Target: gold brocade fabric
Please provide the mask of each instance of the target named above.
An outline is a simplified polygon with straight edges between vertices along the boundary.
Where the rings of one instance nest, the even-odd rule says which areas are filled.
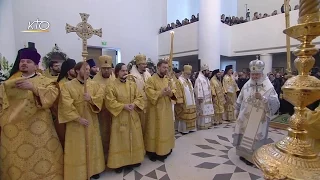
[[[236,120],[234,114],[236,99],[237,97],[236,92],[240,90],[239,89],[234,79],[230,76],[226,74],[223,78],[223,84],[224,92],[225,92],[227,97],[225,105],[226,116],[227,120],[231,121],[235,121]]]
[[[57,98],[59,92],[57,87],[52,84],[52,80],[40,75],[35,76],[35,77],[28,79],[36,88],[39,96],[35,96],[31,91],[13,88],[17,77],[12,77],[2,85],[0,85],[1,93],[0,97],[1,105],[0,115],[1,133],[0,160],[0,180],[7,180],[63,180],[63,151],[53,124],[52,117],[49,109]]]
[[[306,129],[308,132],[308,136],[311,138],[315,139],[314,145],[317,152],[319,153],[320,151],[320,116],[320,106],[316,108],[315,111],[310,111],[307,113],[307,117],[308,121],[307,122]]]
[[[51,80],[57,81],[58,75],[56,76],[52,76],[50,72],[49,73],[49,69],[46,69],[43,75],[48,78],[53,79]]]
[[[162,96],[162,90],[166,87],[168,87],[168,78],[160,78],[158,74],[154,74],[146,83],[146,94],[149,101],[147,113],[148,113],[148,119],[147,117],[145,136],[144,138],[146,151],[150,152],[154,152],[159,155],[167,155],[174,147],[175,140],[174,133],[175,132],[174,127],[172,104],[170,97],[166,96]]]
[[[130,74],[134,76],[135,84],[136,82],[137,86],[141,93],[143,97],[145,102],[144,109],[142,112],[139,112],[140,121],[142,126],[142,130],[144,134],[145,128],[146,114],[148,104],[148,100],[145,93],[145,83],[151,76],[149,72],[147,71],[146,71],[142,74],[138,71],[137,67],[134,65],[131,70],[130,73]]]
[[[196,128],[195,125],[196,125],[195,121],[197,120],[196,107],[195,105],[190,107],[189,106],[187,107],[185,97],[185,92],[184,86],[188,86],[190,89],[190,93],[194,93],[192,89],[192,85],[191,82],[187,81],[184,82],[188,84],[183,85],[181,81],[177,79],[176,84],[176,94],[178,94],[177,100],[177,104],[175,104],[175,109],[174,107],[175,115],[176,119],[179,120],[184,121],[186,124],[186,130],[192,130]]]
[[[111,113],[107,110],[104,104],[105,104],[105,100],[100,111],[98,116],[100,128],[101,140],[102,140],[104,156],[105,160],[105,163],[107,166],[109,147],[110,141],[111,125],[112,117]],[[102,78],[101,71],[91,80],[98,82],[105,92],[104,95],[106,92],[106,88],[108,88],[114,82],[115,78],[114,76],[110,76],[109,78]]]
[[[107,89],[105,105],[112,115],[112,119],[111,132],[109,153],[108,160],[108,168],[119,168],[124,166],[129,165],[140,163],[144,160],[145,151],[144,146],[141,125],[138,112],[141,112],[144,108],[144,100],[142,95],[138,89],[135,83],[128,81],[123,83],[118,79],[114,81],[113,85],[108,88]],[[133,103],[136,107],[134,111],[130,112],[124,109],[124,105]]]
[[[222,84],[217,78],[215,75],[210,81],[212,92],[212,94],[215,98],[214,106],[214,110],[215,114],[223,114],[224,112],[224,105],[226,102],[224,95],[224,90]]]
[[[87,91],[91,98],[91,102],[85,102],[83,97],[84,93],[84,86],[76,78],[64,84],[64,85],[61,89],[61,95],[58,107],[58,118],[60,123],[66,123],[65,146],[64,153],[65,151],[64,162],[64,180],[87,180],[87,165],[90,169],[90,176],[101,173],[105,170],[105,166],[103,150],[99,127],[98,114],[101,109],[103,101],[104,92],[98,83],[90,80],[87,81]],[[89,160],[86,160],[86,128],[77,121],[81,117],[86,119],[90,122],[88,128],[87,126],[88,136]]]

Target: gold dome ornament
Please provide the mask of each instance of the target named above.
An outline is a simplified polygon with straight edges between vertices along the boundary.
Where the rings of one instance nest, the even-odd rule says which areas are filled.
[[[306,130],[307,118],[306,114],[307,110],[306,106],[312,103],[320,98],[320,80],[314,77],[308,75],[308,73],[315,63],[315,59],[312,57],[319,51],[311,42],[320,35],[320,15],[319,11],[320,7],[320,0],[300,0],[300,5],[298,25],[285,29],[284,33],[291,37],[301,42],[301,43],[293,53],[297,56],[294,63],[299,73],[300,74],[287,80],[282,88],[283,92],[283,98],[285,99],[295,106],[295,112],[290,119],[288,131],[288,136],[276,143],[263,146],[254,153],[253,158],[254,163],[263,171],[265,179],[270,180],[280,180],[284,179],[293,180],[320,180],[320,159],[312,144],[314,140],[309,138]]]

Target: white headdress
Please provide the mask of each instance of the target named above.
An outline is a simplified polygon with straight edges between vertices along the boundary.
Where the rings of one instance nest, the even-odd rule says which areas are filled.
[[[265,63],[262,61],[258,59],[251,61],[249,64],[250,73],[263,73],[265,67]]]
[[[201,71],[208,70],[209,70],[209,66],[207,64],[203,64],[201,67]]]

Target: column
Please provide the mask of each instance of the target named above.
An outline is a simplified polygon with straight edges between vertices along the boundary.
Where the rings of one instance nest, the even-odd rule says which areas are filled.
[[[205,64],[209,65],[210,70],[220,69],[220,38],[221,34],[220,32],[221,20],[220,22],[221,14],[221,0],[200,0],[199,5],[199,32],[198,36],[199,58],[201,61],[201,65]]]
[[[261,54],[260,56],[260,60],[264,62],[265,64],[264,74],[266,74],[270,72],[272,72],[272,63],[273,57],[272,59],[272,54]]]

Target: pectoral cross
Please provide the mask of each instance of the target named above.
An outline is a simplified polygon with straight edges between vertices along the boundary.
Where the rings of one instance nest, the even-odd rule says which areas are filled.
[[[66,26],[66,31],[67,33],[74,32],[82,39],[82,55],[85,61],[88,54],[87,49],[87,40],[91,38],[94,35],[98,35],[96,36],[102,37],[102,29],[93,29],[93,27],[87,22],[90,15],[85,13],[80,13],[80,14],[82,21],[83,22],[78,23],[76,27],[72,26],[67,23]]]
[[[259,92],[258,88],[260,87],[263,87],[263,84],[260,84],[256,83],[255,85],[253,84],[250,85],[250,87],[255,87],[256,91],[257,94]]]

